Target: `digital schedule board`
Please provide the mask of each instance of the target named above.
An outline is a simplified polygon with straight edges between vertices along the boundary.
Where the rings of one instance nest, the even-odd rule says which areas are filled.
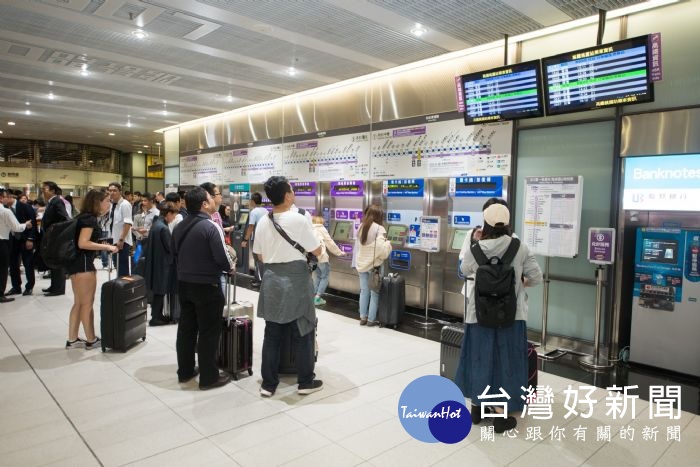
[[[465,75],[461,77],[466,110],[464,114],[465,120],[465,125],[543,116],[540,68],[539,60],[536,60]]]
[[[654,101],[653,84],[649,79],[648,36],[641,36],[635,38],[566,53],[542,59],[542,67],[544,75],[546,113],[550,115]]]

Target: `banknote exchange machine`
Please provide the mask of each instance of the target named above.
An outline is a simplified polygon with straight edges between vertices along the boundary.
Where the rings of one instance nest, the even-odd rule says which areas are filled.
[[[355,294],[359,294],[359,281],[356,270],[352,269],[352,259],[356,236],[368,198],[368,184],[362,180],[346,180],[320,183],[320,214],[324,219],[324,223],[331,237],[345,256],[339,257],[329,253],[329,259],[331,270],[329,281],[329,285],[332,289]]]
[[[449,179],[448,196],[447,230],[446,234],[447,244],[445,251],[444,272],[443,276],[444,286],[442,290],[443,298],[443,310],[450,315],[462,317],[464,312],[464,297],[461,292],[464,284],[464,279],[459,267],[459,253],[465,241],[468,241],[472,229],[483,225],[483,204],[490,198],[494,197],[506,199],[507,195],[507,177],[499,176],[479,176],[475,177],[454,177]]]
[[[234,230],[231,235],[232,245],[237,255],[236,270],[247,275],[249,271],[249,256],[248,247],[243,248],[241,245],[248,223],[250,195],[250,184],[246,183],[231,183],[229,186],[228,204],[232,207],[232,217],[231,221],[234,226]]]

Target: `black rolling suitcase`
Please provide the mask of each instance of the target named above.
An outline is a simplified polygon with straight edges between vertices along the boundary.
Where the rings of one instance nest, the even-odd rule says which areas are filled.
[[[101,290],[101,347],[103,352],[108,348],[125,352],[129,347],[140,339],[145,341],[147,324],[147,306],[145,280],[139,275],[119,277],[104,283]]]
[[[454,381],[461,353],[461,347],[464,336],[464,327],[461,323],[457,325],[452,325],[444,326],[441,331],[440,340],[441,345],[440,350],[440,375]]]
[[[226,306],[224,310],[222,333],[220,339],[217,361],[220,368],[232,375],[234,380],[238,380],[238,374],[247,371],[249,375],[253,375],[253,336],[252,305],[235,304],[235,273],[234,275],[234,303],[231,303],[230,294],[231,285],[228,279],[226,283]]]
[[[282,337],[280,348],[280,357],[278,369],[278,374],[296,374],[297,372],[295,360],[296,356],[296,352],[293,344],[292,331],[291,327],[287,327]],[[314,361],[317,361],[318,355],[318,343],[317,339],[318,331],[318,318],[316,318],[315,333],[315,342]]]
[[[395,273],[391,273],[383,277],[378,309],[377,319],[381,327],[391,327],[396,328],[402,321],[405,310],[405,281],[403,277]]]

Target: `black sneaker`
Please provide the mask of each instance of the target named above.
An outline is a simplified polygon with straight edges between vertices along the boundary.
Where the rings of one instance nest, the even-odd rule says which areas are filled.
[[[100,347],[101,345],[101,341],[100,337],[96,337],[94,341],[91,342],[87,341],[85,343],[85,350],[89,350]]]
[[[517,420],[513,417],[508,416],[506,419],[500,418],[494,418],[494,432],[499,434],[511,430],[517,426]]]
[[[65,346],[66,349],[71,349],[75,348],[84,347],[85,341],[79,338],[78,338],[73,341],[71,341],[67,340]]]
[[[480,424],[483,418],[483,414],[488,414],[492,413],[492,407],[477,406],[472,404],[470,413],[471,415],[473,425],[477,425]]]
[[[320,380],[315,380],[310,383],[305,385],[298,385],[298,395],[308,395],[323,389],[323,382]]]

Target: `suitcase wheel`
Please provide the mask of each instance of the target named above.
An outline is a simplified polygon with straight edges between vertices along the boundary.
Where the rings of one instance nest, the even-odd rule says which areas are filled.
[[[253,372],[252,368],[249,368],[248,371],[249,376],[252,376],[253,374]]]
[[[146,338],[146,336],[143,336],[142,338],[142,342],[145,342]]]
[[[234,381],[238,381],[238,375],[237,373],[233,373],[233,375],[232,376]]]

